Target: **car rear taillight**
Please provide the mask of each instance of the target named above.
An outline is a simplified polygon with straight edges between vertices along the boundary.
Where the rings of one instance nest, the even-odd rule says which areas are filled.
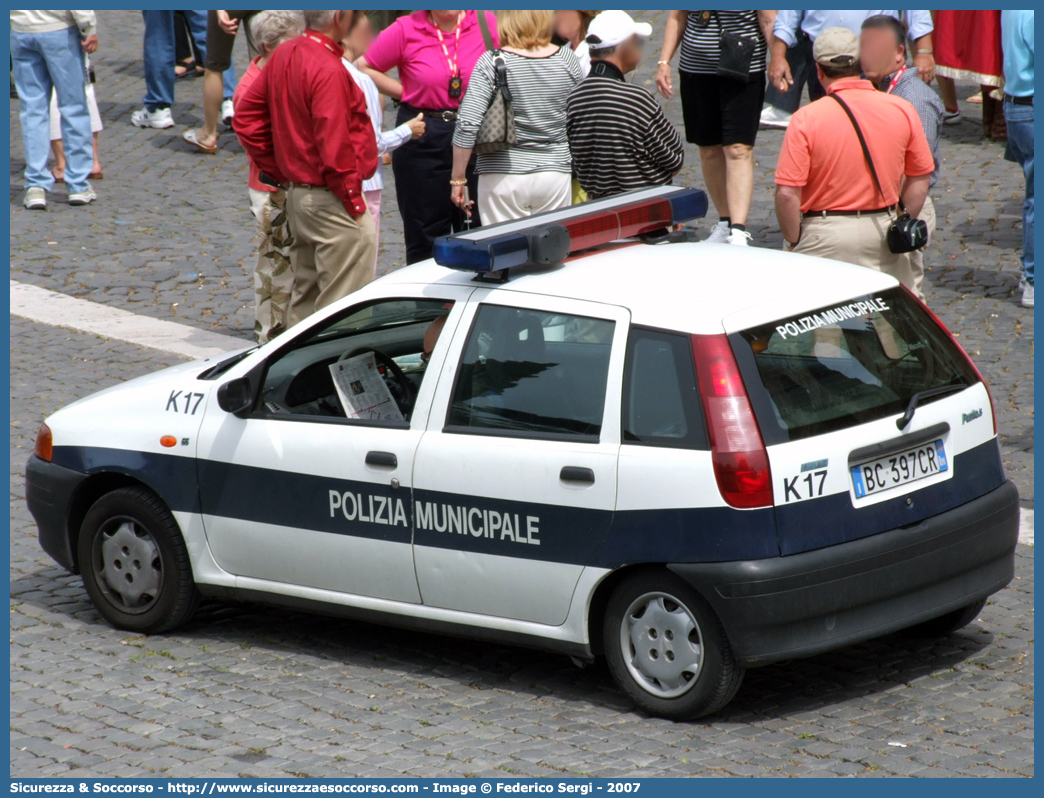
[[[952,334],[946,326],[928,306],[923,302],[908,288],[904,284],[903,289],[916,301],[935,323],[944,331],[949,339],[960,351],[986,390],[991,408],[991,416],[993,427],[993,434],[997,435],[997,423],[993,399],[989,387],[978,368],[959,340]]]
[[[53,454],[53,443],[51,431],[47,424],[42,424],[39,429],[35,444],[34,452],[37,457],[47,462],[51,462]]]
[[[773,497],[768,457],[737,365],[726,335],[692,335],[692,341],[696,370],[707,422],[716,479],[723,498],[731,506],[738,508],[772,507]]]

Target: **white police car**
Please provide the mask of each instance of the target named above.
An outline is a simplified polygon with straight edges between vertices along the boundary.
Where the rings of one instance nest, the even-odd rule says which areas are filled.
[[[375,281],[270,343],[220,360],[181,365],[96,394],[48,417],[27,468],[27,497],[46,552],[78,574],[103,618],[120,628],[149,633],[172,629],[189,619],[200,595],[267,602],[561,651],[582,662],[604,653],[619,685],[645,712],[690,719],[723,707],[738,690],[745,668],[820,652],[909,627],[940,635],[973,621],[987,597],[1011,581],[1018,522],[1017,491],[1003,473],[989,392],[972,363],[931,313],[891,278],[864,268],[774,251],[682,242],[664,228],[706,213],[706,197],[696,190],[659,187],[439,240],[435,258]],[[643,233],[667,244],[618,240]]]

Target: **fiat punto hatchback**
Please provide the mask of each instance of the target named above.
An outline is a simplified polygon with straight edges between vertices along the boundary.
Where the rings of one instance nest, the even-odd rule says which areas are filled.
[[[913,626],[922,634],[945,634],[974,620],[988,597],[1012,580],[1019,496],[1003,472],[990,394],[969,357],[926,307],[886,275],[856,266],[775,251],[692,242],[678,224],[706,213],[702,191],[657,187],[439,239],[433,259],[382,277],[259,348],[167,369],[80,400],[46,419],[27,469],[27,496],[45,552],[82,579],[102,618],[122,629],[154,634],[184,624],[201,596],[268,602],[397,625],[553,649],[582,663],[604,654],[619,686],[647,713],[683,720],[715,712],[735,696],[747,668],[822,652]]]

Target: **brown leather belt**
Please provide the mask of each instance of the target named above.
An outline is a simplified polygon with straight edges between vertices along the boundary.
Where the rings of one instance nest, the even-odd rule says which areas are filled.
[[[884,208],[865,210],[813,210],[803,213],[803,217],[806,218],[813,216],[825,217],[840,216],[857,216],[871,215],[892,212],[892,207],[884,207]]]
[[[1015,96],[1004,93],[1004,99],[1006,102],[1010,102],[1016,105],[1034,106],[1034,99],[1033,95],[1027,96]]]

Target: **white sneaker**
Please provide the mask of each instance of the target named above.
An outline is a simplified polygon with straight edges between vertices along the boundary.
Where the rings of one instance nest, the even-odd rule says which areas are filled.
[[[234,114],[234,109],[232,99],[226,99],[222,101],[221,110],[221,116],[223,124],[227,127],[231,127],[232,125]]]
[[[136,127],[162,129],[173,127],[175,124],[170,108],[166,108],[158,109],[154,111],[149,111],[146,107],[132,113],[131,121]]]
[[[29,210],[46,210],[47,206],[46,193],[44,189],[39,187],[30,187],[26,192],[23,202],[24,207]]]
[[[735,228],[731,229],[727,244],[739,246],[749,246],[752,239],[752,234],[745,230],[740,230]]]
[[[728,243],[730,235],[730,228],[729,223],[720,220],[711,230],[709,237],[703,241],[710,243]]]
[[[97,195],[89,183],[87,189],[81,192],[70,193],[68,197],[69,206],[84,206],[89,204],[97,199]]]
[[[943,125],[952,125],[959,124],[962,118],[962,113],[959,109],[955,111],[944,111],[942,118]]]
[[[1032,284],[1026,283],[1023,288],[1021,303],[1022,307],[1029,308],[1034,308],[1034,287]]]
[[[773,106],[766,103],[763,107],[760,117],[760,126],[779,128],[788,128],[792,115]]]

